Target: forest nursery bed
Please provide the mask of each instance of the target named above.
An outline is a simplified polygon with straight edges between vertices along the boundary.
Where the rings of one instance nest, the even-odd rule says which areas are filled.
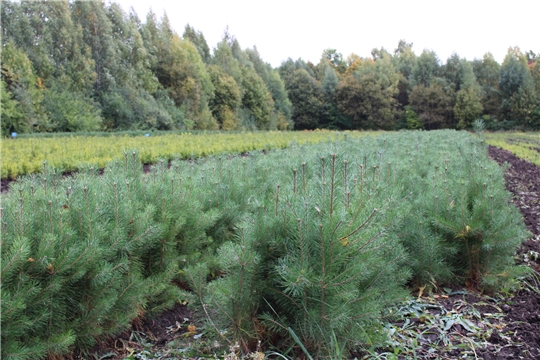
[[[445,359],[468,358],[497,359],[537,359],[540,355],[540,284],[537,279],[540,275],[540,218],[537,201],[540,185],[536,179],[540,178],[540,168],[518,158],[508,151],[490,146],[488,155],[499,164],[509,166],[505,173],[506,187],[514,195],[512,200],[520,209],[533,236],[520,246],[516,259],[517,263],[525,263],[533,269],[535,275],[523,280],[522,289],[515,293],[500,293],[494,296],[482,295],[476,291],[464,288],[444,288],[435,293],[427,294],[420,292],[395,308],[396,319],[383,325],[388,338],[384,346],[370,350],[354,350],[337,358],[378,359]],[[133,331],[124,333],[121,337],[111,339],[94,348],[96,359],[105,354],[111,359],[203,359],[218,353],[218,358],[239,359],[243,357],[239,351],[224,351],[225,346],[217,346],[205,328],[204,315],[190,310],[186,305],[176,304],[174,308],[153,319],[149,319]],[[245,354],[244,358],[257,358],[260,352]],[[266,358],[285,358],[266,351]]]
[[[95,136],[29,137],[17,139],[4,139],[1,143],[1,151],[4,159],[1,170],[1,179],[13,179],[23,175],[42,172],[45,163],[54,168],[58,168],[64,171],[77,171],[91,166],[102,169],[109,163],[122,159],[124,153],[130,149],[137,149],[139,159],[143,164],[155,163],[160,159],[190,159],[221,154],[234,154],[258,150],[285,148],[293,144],[311,144],[332,141],[345,137],[357,138],[377,134],[376,132],[318,130],[299,132],[286,131],[246,132],[226,132],[222,131],[208,132],[191,132],[164,134],[157,136],[135,136],[125,135]]]
[[[282,151],[229,159],[207,158],[196,163],[173,161],[170,168],[160,162],[145,176],[137,154],[125,154],[124,160],[110,164],[101,177],[86,169],[64,180],[50,177],[52,170],[17,181],[3,198],[2,221],[2,358],[41,358],[71,354],[75,348],[87,357],[97,339],[105,339],[143,321],[152,322],[153,316],[181,301],[187,301],[205,323],[192,324],[188,315],[167,326],[172,334],[186,333],[212,346],[222,344],[238,353],[261,355],[260,349],[281,357],[304,356],[323,358],[347,357],[350,351],[373,351],[388,347],[389,326],[408,295],[410,286],[426,295],[461,285],[487,293],[519,287],[519,278],[531,274],[530,268],[514,265],[514,250],[529,237],[517,208],[509,205],[510,195],[505,189],[502,170],[487,157],[487,145],[479,138],[457,131],[389,133],[375,138],[345,139],[318,145],[298,145]],[[453,338],[454,325],[475,330],[474,318],[443,310],[445,318],[438,336]],[[133,358],[151,357],[128,345],[146,341],[140,332],[133,332],[127,343]],[[216,354],[223,349],[211,348]]]

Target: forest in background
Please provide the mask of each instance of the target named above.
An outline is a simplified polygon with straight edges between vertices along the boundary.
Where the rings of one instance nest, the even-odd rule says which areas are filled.
[[[325,49],[318,64],[289,58],[276,69],[263,60],[255,47],[242,49],[237,39],[226,30],[221,41],[211,50],[202,33],[187,24],[182,36],[174,31],[165,13],[160,19],[151,11],[143,22],[132,9],[127,13],[117,3],[106,4],[102,1],[33,1],[1,1],[1,127],[4,137],[11,133],[110,131],[127,130],[294,130],[324,128],[340,130],[349,129],[412,129],[469,128],[475,120],[482,119],[487,129],[540,129],[540,54],[511,47],[501,65],[488,53],[471,61],[454,54],[443,63],[432,50],[424,50],[417,56],[412,43],[401,40],[394,51],[374,48],[369,58],[353,54],[345,58],[335,49]]]

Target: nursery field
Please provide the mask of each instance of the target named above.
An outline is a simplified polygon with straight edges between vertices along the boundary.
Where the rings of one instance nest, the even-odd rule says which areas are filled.
[[[333,140],[312,144],[297,140],[286,148],[235,156],[185,156],[189,161],[165,157],[145,172],[142,152],[125,150],[100,173],[86,165],[67,178],[47,164],[42,172],[18,179],[2,197],[1,225],[2,229],[2,359],[36,359],[73,354],[87,358],[94,355],[95,346],[135,325],[149,322],[164,309],[188,307],[200,320],[178,318],[161,331],[177,341],[155,356],[141,345],[151,337],[135,330],[129,339],[119,341],[127,358],[210,358],[232,352],[230,357],[336,359],[380,354],[381,358],[416,357],[420,339],[446,356],[475,354],[492,345],[484,339],[495,334],[505,338],[499,321],[488,328],[478,323],[475,311],[463,315],[441,306],[419,302],[421,295],[453,298],[465,287],[470,294],[510,293],[522,285],[521,279],[534,273],[531,267],[514,263],[517,248],[532,237],[504,184],[503,170],[488,157],[488,146],[482,137],[464,132],[446,131],[385,133],[375,136],[337,135]],[[459,347],[456,338],[477,341],[478,348]],[[413,322],[430,325],[420,332],[410,330]],[[441,331],[433,337],[429,334],[435,327]],[[426,350],[426,359],[435,353]]]
[[[235,154],[258,150],[267,150],[289,147],[292,143],[303,144],[311,144],[335,140],[342,137],[359,138],[376,132],[338,132],[324,131],[302,132],[226,132],[168,133],[157,136],[152,132],[148,138],[142,134],[135,136],[128,134],[117,136],[105,133],[88,136],[67,136],[47,137],[41,136],[10,139],[3,139],[1,143],[1,153],[2,157],[1,178],[15,178],[22,175],[43,171],[43,162],[47,162],[50,166],[68,171],[75,171],[85,167],[93,166],[100,169],[110,162],[121,159],[124,151],[137,149],[140,161],[146,164],[155,162],[159,159],[187,159],[219,154]]]
[[[494,146],[510,151],[517,156],[534,164],[540,167],[540,133],[536,132],[529,132],[525,133],[521,132],[500,132],[496,133],[486,133],[485,136],[488,144]]]

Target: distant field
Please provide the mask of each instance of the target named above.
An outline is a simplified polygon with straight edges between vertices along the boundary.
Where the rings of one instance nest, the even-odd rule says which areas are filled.
[[[537,165],[540,166],[540,132],[529,132],[525,133],[521,132],[501,132],[499,133],[485,133],[486,141],[489,145],[496,146],[510,151],[519,157]]]
[[[125,151],[137,150],[143,163],[153,163],[160,159],[179,159],[195,158],[218,154],[235,154],[257,150],[284,148],[295,142],[299,144],[307,143],[312,144],[321,142],[337,140],[344,137],[357,138],[369,135],[375,132],[340,132],[324,131],[302,132],[244,132],[228,133],[224,132],[169,134],[158,136],[132,136],[128,135],[116,136],[66,136],[51,138],[39,137],[35,138],[29,137],[2,140],[1,145],[2,164],[1,169],[1,178],[15,178],[22,175],[40,172],[45,161],[54,168],[60,168],[65,171],[74,171],[87,166],[102,168],[108,163],[122,158]]]

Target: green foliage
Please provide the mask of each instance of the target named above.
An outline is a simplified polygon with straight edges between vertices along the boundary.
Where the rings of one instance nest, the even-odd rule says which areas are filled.
[[[324,69],[324,76],[321,82],[322,90],[328,102],[332,102],[333,101],[336,88],[339,84],[339,80],[336,73],[334,69],[328,65]]]
[[[95,131],[101,128],[102,121],[100,109],[92,101],[81,93],[77,93],[60,89],[55,87],[46,91],[43,105],[47,112],[53,131],[69,132],[88,131]]]
[[[484,54],[483,60],[476,60],[472,62],[473,70],[477,80],[478,84],[482,89],[482,95],[481,100],[485,114],[489,114],[494,117],[499,117],[500,109],[501,95],[499,90],[500,64],[496,61],[491,53]]]
[[[351,119],[353,128],[358,129],[391,129],[397,116],[397,102],[394,96],[396,96],[398,91],[397,85],[399,78],[395,72],[389,60],[381,59],[375,63],[370,61],[363,62],[358,68],[354,74],[346,77],[338,86],[336,90],[336,100],[338,108],[344,115]]]
[[[437,79],[428,87],[421,85],[416,85],[411,92],[409,98],[411,108],[418,114],[420,120],[428,130],[451,127],[453,120],[454,106],[453,102],[454,98],[454,94],[451,88],[445,87],[446,83],[441,79]]]
[[[0,136],[9,136],[13,132],[22,133],[27,131],[27,125],[24,120],[24,115],[21,109],[19,104],[16,100],[12,99],[10,93],[6,89],[6,85],[2,79],[0,86],[0,99],[1,103],[0,107],[1,125],[1,132]]]
[[[418,136],[413,147],[406,151],[409,162],[409,169],[407,178],[408,188],[416,194],[411,219],[407,219],[400,233],[407,248],[415,255],[411,264],[414,275],[414,282],[419,286],[437,287],[444,283],[464,282],[468,285],[490,291],[498,288],[503,284],[512,284],[512,277],[515,272],[512,256],[516,248],[528,235],[522,223],[522,218],[516,208],[507,205],[511,195],[505,191],[502,169],[488,159],[485,145],[481,139],[471,138],[463,138],[455,133],[454,138],[458,143],[438,143],[437,136],[424,137]],[[432,155],[426,156],[428,147]]]
[[[44,161],[65,171],[75,171],[89,165],[102,169],[111,161],[121,159],[121,153],[127,148],[139,148],[141,161],[146,164],[157,162],[161,157],[171,160],[175,158],[188,159],[224,153],[245,153],[257,150],[284,148],[294,143],[314,143],[333,140],[341,136],[338,132],[319,131],[310,133],[276,132],[249,132],[241,131],[228,133],[220,132],[193,131],[189,132],[184,131],[156,132],[147,130],[112,133],[83,133],[78,136],[72,133],[50,134],[38,134],[34,136],[23,136],[12,141],[1,141],[1,149],[4,161],[1,170],[2,178],[15,178],[21,175],[40,172]],[[364,136],[368,133],[352,132],[346,135],[353,138]]]
[[[228,33],[212,57],[203,35],[188,25],[182,38],[173,31],[166,14],[158,21],[153,13],[149,13],[143,25],[135,14],[127,15],[118,4],[58,1],[50,3],[8,1],[2,7],[2,26],[5,44],[2,50],[2,76],[12,97],[18,101],[28,126],[18,126],[20,132],[85,131],[99,128],[99,115],[91,108],[94,104],[103,109],[104,127],[108,130],[141,129],[195,129],[210,130],[221,128],[231,130],[238,128],[251,129],[286,129],[291,127],[291,106],[279,74],[263,62],[256,50],[242,50],[237,40]],[[216,64],[226,74],[233,77],[240,95],[242,112],[236,104],[217,110],[212,98],[222,95],[215,90],[208,72],[210,63]],[[65,110],[56,105],[60,100],[67,104]],[[85,114],[75,112],[81,108]]]
[[[291,118],[295,129],[299,130],[306,129],[314,129],[318,127],[323,97],[321,85],[315,78],[311,76],[307,70],[300,68],[287,75],[285,82],[287,92],[292,105],[292,114]]]
[[[415,86],[422,86],[429,87],[432,80],[439,75],[440,66],[438,56],[432,51],[424,50],[420,56],[417,59],[412,69],[410,80],[410,84],[411,88]]]
[[[423,129],[424,126],[422,122],[420,121],[418,116],[415,111],[410,108],[410,106],[406,106],[404,114],[407,128],[413,130],[419,129]]]
[[[291,118],[292,114],[291,111],[292,104],[288,97],[284,82],[281,80],[278,70],[272,70],[269,75],[267,81],[267,85],[274,102],[274,116],[277,116],[277,122],[276,126],[278,130],[291,130],[293,126]]]
[[[69,130],[97,128],[98,116],[91,106],[103,109],[103,127],[108,130],[142,129],[257,130],[317,129],[395,129],[406,125],[398,122],[406,105],[411,106],[427,129],[450,128],[468,128],[475,119],[484,115],[493,120],[488,126],[495,128],[523,127],[536,128],[540,126],[539,98],[540,66],[536,54],[513,48],[501,67],[489,52],[480,60],[468,61],[454,53],[443,65],[433,51],[425,50],[417,57],[411,44],[402,39],[393,53],[383,48],[375,48],[368,59],[352,54],[346,59],[334,48],[325,49],[318,63],[288,59],[277,69],[264,62],[256,47],[244,49],[227,28],[212,54],[203,33],[187,25],[182,36],[174,31],[166,14],[159,19],[150,10],[143,23],[132,10],[128,15],[117,3],[60,0],[49,2],[4,0],[0,9],[0,22],[3,37],[2,58],[2,78],[12,99],[18,102],[26,124],[17,125],[20,132],[53,132]],[[222,106],[223,100],[215,99],[234,87],[229,78],[223,84],[221,75],[212,80],[210,74],[216,68],[232,78],[240,94],[241,104]],[[90,115],[74,120],[75,110],[81,106],[90,110]],[[60,99],[70,103],[65,112],[51,104]],[[141,98],[132,105],[133,97]],[[355,73],[356,81],[349,77]]]
[[[247,67],[242,67],[242,80],[241,84],[243,88],[242,103],[243,107],[248,111],[249,115],[253,117],[257,129],[270,130],[270,113],[274,105],[271,96],[266,87],[262,79],[251,69]]]
[[[158,166],[149,178],[143,178],[136,154],[126,153],[122,164],[116,163],[107,168],[99,178],[91,167],[71,179],[63,180],[49,168],[40,176],[26,179],[13,188],[3,203],[7,211],[2,213],[2,330],[2,355],[8,357],[24,356],[33,348],[31,358],[42,358],[47,354],[63,355],[74,345],[82,349],[92,346],[97,338],[116,334],[125,329],[134,318],[169,307],[181,296],[179,290],[170,282],[184,264],[180,258],[194,259],[199,250],[210,242],[205,232],[214,222],[217,215],[211,209],[203,214],[202,204],[196,199],[198,192],[186,191],[177,173]]]
[[[201,58],[204,63],[209,63],[211,57],[210,53],[210,49],[202,32],[196,30],[188,24],[187,24],[184,31],[183,38],[187,39],[193,43],[197,49]]]
[[[483,109],[480,99],[479,90],[478,88],[471,87],[459,90],[456,96],[456,102],[454,108],[454,113],[455,117],[458,121],[457,128],[470,128],[472,125],[474,120],[478,119]]]
[[[143,129],[156,129],[160,130],[183,129],[189,129],[193,126],[192,122],[186,119],[182,108],[177,108],[168,96],[166,91],[161,90],[156,92],[156,98],[143,89],[134,89],[130,87],[123,87],[121,88],[116,88],[112,91],[104,94],[102,100],[103,108],[102,112],[104,119],[105,127],[110,130]]]
[[[451,131],[432,132],[403,132],[356,140],[354,132],[322,145],[297,145],[281,152],[253,153],[250,157],[212,158],[189,161],[159,161],[148,174],[142,172],[140,161],[146,159],[146,153],[125,152],[123,158],[109,164],[99,177],[94,168],[88,166],[69,179],[45,165],[42,173],[19,180],[3,198],[1,218],[2,234],[2,356],[8,358],[41,358],[66,355],[72,348],[88,349],[96,339],[123,331],[133,319],[165,309],[180,299],[188,299],[207,315],[210,325],[223,340],[252,351],[261,337],[284,349],[301,341],[306,351],[319,358],[331,357],[346,348],[385,340],[380,319],[387,315],[387,307],[408,296],[405,284],[409,278],[414,285],[434,287],[465,284],[488,292],[512,285],[523,269],[514,265],[512,256],[517,246],[528,236],[518,211],[510,204],[500,169],[487,158],[485,144],[468,133]],[[192,293],[181,292],[173,283],[189,283]],[[166,143],[166,135],[156,138],[157,142]]]
[[[504,114],[508,120],[516,120],[527,126],[532,126],[533,114],[540,102],[540,98],[537,93],[535,82],[530,70],[527,65],[527,60],[518,48],[510,48],[501,67],[499,86],[504,96],[501,107]]]
[[[210,102],[210,108],[214,117],[220,125],[220,128],[224,130],[233,130],[238,127],[237,118],[237,114],[241,104],[241,92],[239,87],[234,78],[228,75],[219,67],[215,65],[210,65],[208,68],[211,80],[214,87],[214,96]]]
[[[358,341],[375,341],[377,324],[385,306],[404,296],[399,290],[411,269],[413,284],[432,289],[447,285],[465,284],[489,291],[514,284],[515,278],[525,270],[514,267],[512,255],[516,247],[528,236],[516,208],[508,206],[508,195],[504,189],[501,170],[487,158],[483,143],[462,132],[397,134],[356,144],[335,144],[332,149],[337,155],[329,154],[324,147],[289,151],[286,162],[281,155],[269,154],[261,165],[250,164],[262,172],[268,167],[274,168],[272,175],[264,179],[250,200],[256,207],[239,223],[236,238],[219,248],[217,255],[223,277],[207,284],[204,263],[187,270],[199,301],[208,312],[210,307],[219,310],[209,319],[216,330],[227,328],[227,341],[240,343],[248,350],[261,334],[279,334],[284,347],[300,342],[307,352],[321,358],[329,357],[330,343],[352,344]],[[344,157],[362,149],[364,155],[344,162]]]
[[[47,116],[43,110],[42,103],[44,95],[42,78],[37,77],[33,65],[25,53],[11,42],[8,42],[2,49],[1,53],[2,67],[2,80],[7,86],[6,98],[10,97],[14,100],[18,102],[23,118],[19,124],[18,129],[25,132],[35,130],[43,131],[50,128]]]

